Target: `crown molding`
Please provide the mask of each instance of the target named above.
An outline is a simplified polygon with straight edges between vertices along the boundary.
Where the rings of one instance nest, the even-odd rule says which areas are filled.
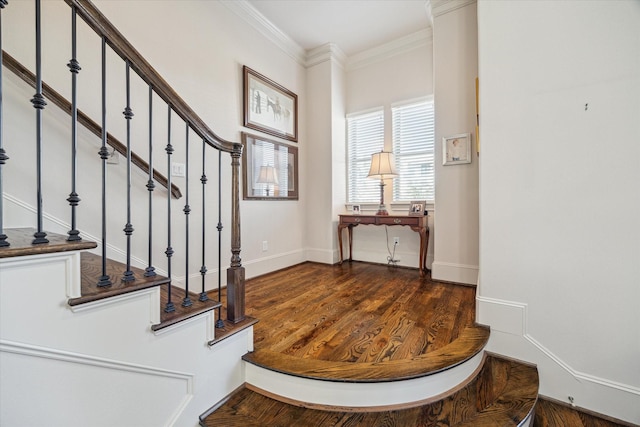
[[[348,59],[347,66],[347,70],[349,71],[370,65],[376,62],[388,59],[394,56],[408,52],[417,49],[427,47],[433,43],[433,32],[431,27],[425,29],[397,39],[368,50],[363,51],[352,56]]]
[[[430,0],[431,15],[435,18],[445,14],[475,3],[476,3],[476,0]]]
[[[286,34],[277,27],[256,9],[246,0],[222,0],[221,3],[236,14],[251,26],[275,44],[297,62],[301,65],[305,66],[306,60],[306,54],[305,50]]]
[[[306,58],[305,67],[309,68],[320,63],[332,60],[337,61],[335,62],[344,69],[348,59],[339,46],[333,43],[327,43],[307,51]]]

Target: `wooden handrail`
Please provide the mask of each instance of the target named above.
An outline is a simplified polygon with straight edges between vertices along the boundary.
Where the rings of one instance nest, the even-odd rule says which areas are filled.
[[[115,53],[119,55],[124,61],[129,62],[131,68],[164,100],[180,118],[209,145],[224,152],[242,152],[242,144],[238,142],[231,142],[223,139],[216,135],[191,108],[144,58],[89,0],[64,0],[68,5],[76,8],[77,13],[100,37],[104,37],[107,43]]]
[[[35,88],[36,80],[35,75],[9,54],[3,51],[3,64],[11,71],[25,82]],[[70,102],[47,84],[43,82],[43,95],[54,104],[70,115],[72,111],[72,106]],[[78,122],[94,134],[100,138],[102,135],[102,130],[101,126],[86,115],[83,111],[78,110]],[[127,150],[126,146],[111,134],[107,132],[107,143],[123,156],[126,156]],[[131,158],[132,163],[141,169],[147,174],[149,170],[149,164],[138,155],[132,151]],[[155,181],[164,187],[168,189],[168,180],[165,176],[154,169],[153,174]],[[171,193],[174,198],[178,199],[182,197],[181,191],[175,184],[171,184]]]

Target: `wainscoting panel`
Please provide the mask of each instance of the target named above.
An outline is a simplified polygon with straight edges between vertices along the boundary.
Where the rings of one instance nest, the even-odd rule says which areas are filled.
[[[572,367],[570,362],[561,358],[530,334],[527,328],[527,304],[477,296],[477,322],[490,326],[492,332],[486,350],[536,364],[540,374],[540,394],[599,413],[612,414],[617,418],[640,425],[640,412],[637,407],[640,400],[640,388],[619,383],[578,371]],[[573,399],[571,403],[569,396]]]
[[[0,363],[2,367],[2,393],[0,399],[3,403],[1,419],[9,425],[69,425],[69,408],[72,408],[74,425],[111,426],[119,424],[125,418],[132,426],[171,426],[193,396],[193,374],[157,369],[151,367],[98,358],[83,354],[69,352],[2,340],[0,344]],[[14,411],[19,406],[25,407],[25,411]],[[26,410],[29,406],[38,410]],[[33,393],[34,387],[38,389],[38,393]],[[85,393],[90,386],[91,393]]]

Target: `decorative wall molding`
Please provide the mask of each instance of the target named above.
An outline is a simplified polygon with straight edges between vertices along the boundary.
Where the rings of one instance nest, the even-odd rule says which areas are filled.
[[[431,13],[434,18],[456,10],[472,4],[476,4],[476,0],[432,0],[430,3],[431,9]]]
[[[433,33],[432,28],[427,28],[376,47],[353,55],[347,60],[347,70],[350,71],[370,65],[416,49],[425,48],[429,47],[433,41]]]
[[[251,26],[272,42],[302,66],[305,66],[306,58],[305,50],[286,34],[283,32],[256,9],[247,0],[224,0],[220,2],[236,14]]]
[[[305,67],[309,68],[315,65],[331,60],[335,61],[340,66],[344,68],[347,61],[347,57],[341,49],[334,43],[328,43],[309,50],[308,49],[306,56]]]
[[[113,370],[155,377],[160,377],[175,380],[182,381],[184,385],[184,396],[177,406],[168,420],[165,425],[173,425],[193,398],[194,394],[194,375],[190,373],[169,370],[126,362],[92,356],[84,354],[66,351],[28,344],[5,340],[0,340],[0,352],[10,353],[25,357],[53,360],[54,361],[87,366],[94,368]]]
[[[193,394],[194,384],[193,385],[194,374],[184,372],[169,370],[103,358],[72,352],[40,346],[6,340],[0,340],[0,351],[26,356],[34,357],[98,367],[142,374],[182,380],[185,382],[185,392],[190,395]]]
[[[498,331],[507,333],[521,337],[529,344],[533,346],[559,367],[569,374],[578,381],[585,381],[640,396],[640,388],[630,385],[621,383],[581,372],[571,367],[569,363],[563,360],[537,340],[528,332],[527,327],[528,308],[527,304],[479,296],[477,295],[476,300],[478,304],[478,322],[490,326],[492,331]]]
[[[220,2],[240,17],[252,27],[263,35],[301,65],[308,68],[331,59],[336,60],[338,64],[350,70],[360,68],[385,59],[419,48],[428,46],[432,41],[432,29],[428,28],[379,46],[359,53],[348,58],[336,44],[329,43],[306,51],[256,9],[247,0],[224,0]],[[429,17],[429,7],[427,2],[425,3],[426,12]]]

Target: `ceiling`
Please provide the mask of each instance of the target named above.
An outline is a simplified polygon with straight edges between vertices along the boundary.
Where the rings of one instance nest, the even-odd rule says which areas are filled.
[[[304,49],[308,50],[329,43],[334,43],[348,56],[376,47],[385,43],[430,27],[426,0],[249,0],[250,5]]]

